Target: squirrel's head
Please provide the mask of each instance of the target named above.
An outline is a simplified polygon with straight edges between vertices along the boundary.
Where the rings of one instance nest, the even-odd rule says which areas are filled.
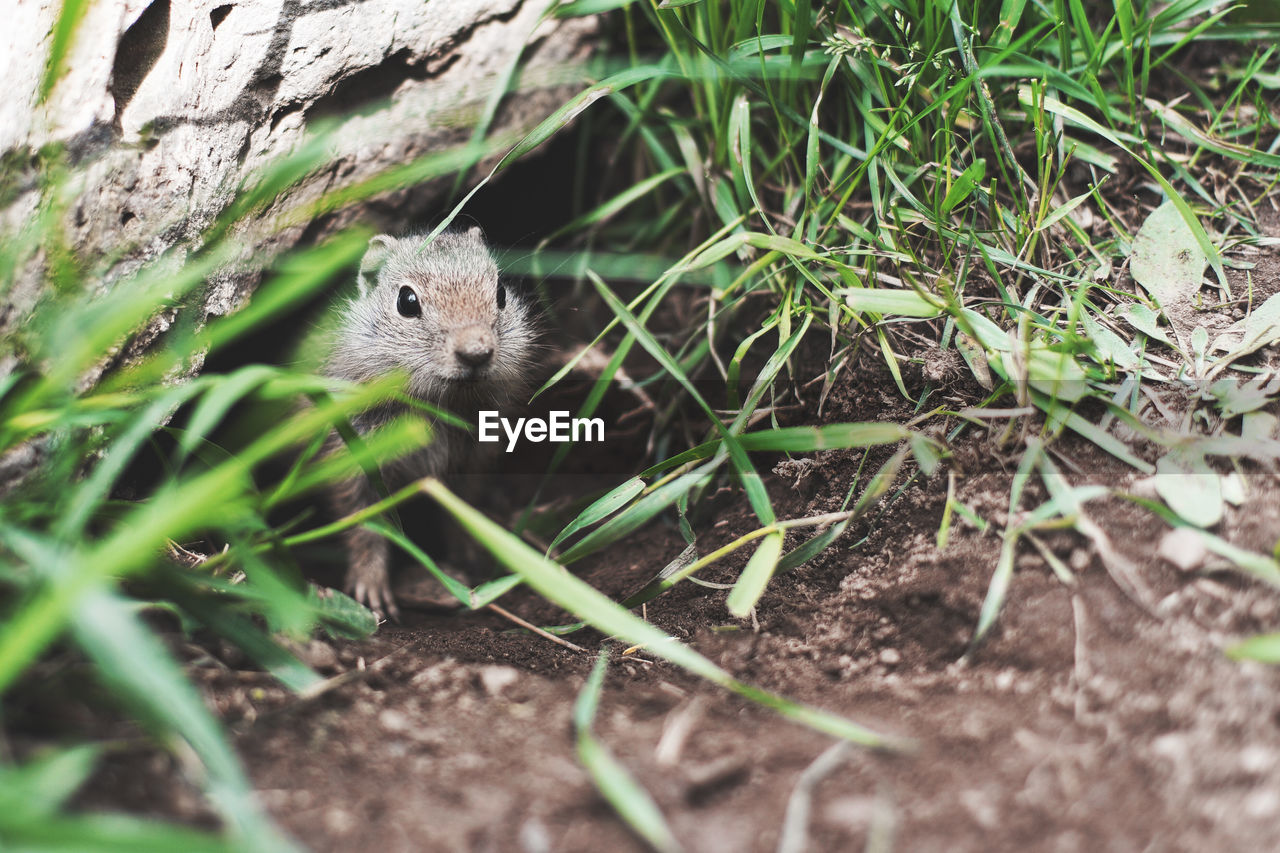
[[[528,377],[534,333],[528,302],[505,286],[477,227],[463,232],[443,232],[430,242],[424,236],[394,237],[383,235],[373,237],[359,268],[359,294],[350,306],[334,356],[339,372],[351,379],[370,378],[396,368],[409,372],[411,393],[425,400],[440,401],[457,396],[493,399],[504,396]]]

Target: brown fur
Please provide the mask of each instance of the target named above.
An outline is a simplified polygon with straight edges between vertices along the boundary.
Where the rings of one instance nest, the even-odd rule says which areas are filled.
[[[343,305],[339,326],[325,369],[327,375],[351,381],[369,381],[398,368],[409,373],[408,393],[473,422],[478,409],[502,407],[526,381],[535,336],[529,304],[508,290],[504,308],[498,308],[499,273],[477,227],[465,232],[444,232],[428,244],[424,236],[374,237],[360,267],[358,296]],[[359,601],[394,618],[399,616],[390,586],[388,542],[377,534],[356,526],[345,535],[349,561],[345,588]],[[436,428],[431,445],[382,468],[387,487],[393,491],[418,478],[441,475],[464,467],[476,452],[475,438],[455,428]],[[331,491],[332,506],[341,517],[377,501],[374,488],[363,475],[341,484]],[[408,409],[385,406],[352,419],[356,431],[363,434]],[[396,307],[403,286],[411,287],[417,296],[422,316],[403,317]],[[483,366],[471,366],[459,356],[478,349],[493,353]],[[331,449],[337,449],[340,439],[330,438]]]

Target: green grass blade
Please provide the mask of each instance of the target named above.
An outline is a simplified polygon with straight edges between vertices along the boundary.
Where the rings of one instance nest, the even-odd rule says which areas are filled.
[[[1009,525],[1004,532],[1001,550],[987,593],[982,605],[977,626],[970,644],[970,650],[976,647],[994,624],[1003,605],[1013,574],[1017,543],[1024,529],[1023,525],[1013,523],[1021,503],[1022,494],[1043,452],[1041,444],[1037,441],[1030,441],[1021,458],[1011,486],[1009,504]]]
[[[702,397],[681,367],[600,278],[589,271],[593,284],[616,316],[643,347],[684,389],[706,414],[721,436],[723,446],[733,465],[754,512],[764,525],[772,524],[776,517],[761,478],[751,465],[740,444]]]
[[[52,33],[52,37],[44,71],[40,84],[38,96],[41,103],[45,102],[64,72],[67,58],[73,44],[77,30],[90,6],[89,0],[63,0]]]
[[[486,606],[523,582],[522,578],[517,575],[508,575],[480,584],[472,590],[471,609],[479,609]]]
[[[12,816],[8,819],[0,818],[0,834],[9,850],[40,851],[47,853],[187,853],[231,853],[251,849],[242,840],[222,839],[185,827],[157,821],[153,818],[140,818],[117,814],[102,813],[66,815],[33,819],[29,816]]]
[[[1032,402],[1039,408],[1053,421],[1060,422],[1065,426],[1088,440],[1117,459],[1146,474],[1154,473],[1155,467],[1139,457],[1122,441],[1101,427],[1068,408],[1060,402],[1040,393],[1033,391],[1031,395]]]
[[[946,310],[941,306],[933,303],[917,292],[906,290],[892,290],[865,288],[849,288],[834,291],[852,310],[890,316],[929,318],[940,316]]]
[[[428,237],[432,240],[447,227],[475,194],[497,174],[514,161],[540,146],[597,101],[625,88],[650,80],[670,76],[671,70],[659,65],[646,65],[626,69],[583,91],[559,108],[528,133],[498,161],[488,175],[477,183],[441,221]]]
[[[669,482],[662,484],[628,508],[589,533],[559,556],[560,563],[569,564],[614,542],[638,528],[694,488],[714,471],[719,462],[712,462],[690,471]]]
[[[832,525],[824,531],[812,537],[781,557],[777,564],[776,572],[784,572],[802,565],[806,563],[824,551],[845,532],[852,520],[846,520]]]
[[[630,5],[636,0],[571,0],[556,5],[554,11],[555,17],[579,17],[600,14]]]
[[[587,507],[555,537],[548,548],[548,553],[554,551],[558,545],[578,532],[607,518],[629,503],[644,491],[646,484],[641,478],[637,477],[628,480],[613,489]]]
[[[216,377],[195,407],[179,440],[178,461],[179,466],[199,442],[205,441],[235,403],[277,374],[276,369],[265,365],[250,365],[224,377]]]
[[[576,730],[579,759],[588,772],[600,793],[630,828],[656,850],[665,853],[682,849],[656,804],[648,793],[593,734],[591,727],[596,711],[608,660],[607,650],[602,652],[574,706],[574,722]]]
[[[1254,660],[1273,664],[1280,663],[1280,634],[1269,634],[1252,637],[1226,648],[1226,655],[1235,660]]]
[[[592,210],[553,232],[544,239],[549,242],[564,234],[579,234],[594,226],[607,221],[629,206],[652,192],[666,182],[685,173],[684,169],[676,167],[651,176],[614,196]]]
[[[290,254],[277,264],[263,286],[254,291],[252,300],[236,311],[209,324],[197,337],[196,347],[215,349],[225,346],[252,330],[261,328],[292,309],[327,284],[332,284],[336,273],[344,272],[356,265],[368,247],[369,231],[353,228],[312,248]]]
[[[70,613],[78,608],[82,597],[98,590],[103,579],[137,573],[151,566],[170,539],[180,541],[194,531],[242,519],[248,511],[248,497],[253,487],[249,474],[257,464],[291,446],[308,440],[336,418],[369,408],[375,401],[385,400],[398,379],[368,384],[341,402],[328,403],[300,414],[250,445],[231,461],[197,477],[162,487],[152,500],[129,512],[114,530],[86,552],[56,553],[50,583],[0,628],[0,693],[7,689],[28,664],[64,629]]]
[[[1020,531],[1014,527],[1005,531],[1000,552],[994,572],[981,608],[977,625],[969,646],[970,650],[974,649],[986,635],[994,624],[1003,605],[1012,578],[1017,541],[1020,537]]]
[[[941,207],[941,213],[945,215],[949,214],[961,203],[970,196],[985,178],[986,168],[986,160],[979,159],[971,163],[949,188],[943,200]]]
[[[269,672],[286,687],[296,693],[301,693],[324,680],[244,615],[224,606],[225,601],[207,596],[189,587],[186,583],[179,581],[170,584],[167,591],[170,598],[211,630],[239,647],[253,660]]]
[[[914,434],[907,428],[891,422],[869,422],[865,423],[840,423],[814,427],[808,426],[777,428],[742,434],[737,438],[746,451],[770,451],[792,453],[804,453],[825,450],[876,446],[895,443],[910,438]],[[646,478],[690,462],[712,457],[718,448],[719,440],[714,440],[694,447],[645,470],[638,476]]]
[[[144,627],[124,600],[101,589],[84,596],[76,609],[73,630],[80,647],[91,657],[103,679],[152,723],[183,737],[208,770],[207,791],[220,812],[235,827],[242,849],[272,851],[295,849],[273,828],[256,803],[253,790],[218,723],[162,644]]]
[[[783,532],[778,531],[765,536],[751,557],[738,580],[734,585],[726,601],[726,605],[733,616],[743,618],[749,614],[763,593],[768,582],[777,568],[785,539]]]
[[[135,416],[133,423],[120,434],[114,437],[106,453],[86,480],[76,486],[71,504],[57,526],[58,534],[69,542],[79,538],[92,513],[109,495],[116,482],[139,448],[180,404],[201,390],[203,386],[198,380],[168,389]]]
[[[79,745],[67,748],[50,750],[38,754],[21,766],[7,766],[0,763],[0,826],[7,818],[21,820],[50,815],[62,807],[90,777],[101,754],[101,748],[95,745]]]
[[[727,431],[740,439],[741,430],[745,428],[751,416],[755,411],[764,395],[772,386],[774,381],[783,368],[788,365],[791,356],[799,345],[814,319],[813,312],[806,312],[798,328],[785,339],[781,341],[777,350],[773,353],[762,367],[740,408],[740,411]],[[778,331],[783,332],[781,324]]]
[[[468,608],[473,606],[472,597],[470,588],[445,573],[427,554],[400,531],[378,521],[370,520],[363,523],[364,527],[377,533],[395,544],[411,556],[445,587],[448,592]]]

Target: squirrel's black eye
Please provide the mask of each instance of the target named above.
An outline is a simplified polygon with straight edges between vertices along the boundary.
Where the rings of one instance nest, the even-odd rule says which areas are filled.
[[[496,300],[498,309],[501,310],[505,308],[506,300],[506,291],[504,286],[500,281],[497,286],[497,291]]]
[[[409,317],[416,317],[421,316],[422,310],[417,294],[413,289],[407,286],[402,286],[399,292],[397,304],[397,310],[402,316]]]

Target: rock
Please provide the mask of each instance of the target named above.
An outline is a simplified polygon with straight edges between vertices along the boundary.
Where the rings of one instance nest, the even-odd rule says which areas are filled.
[[[507,688],[516,683],[519,677],[519,671],[512,667],[503,665],[488,665],[481,668],[478,675],[480,683],[485,693],[494,698],[500,697]]]
[[[416,0],[227,2],[223,0],[105,0],[88,5],[63,64],[64,74],[43,103],[38,92],[61,2],[37,0],[15,6],[0,37],[6,97],[0,100],[0,151],[7,174],[0,190],[0,228],[11,232],[30,221],[41,203],[36,160],[40,151],[63,145],[73,166],[73,188],[65,218],[67,238],[83,259],[117,258],[91,275],[105,287],[167,251],[177,264],[228,207],[238,188],[280,157],[297,152],[307,136],[328,121],[337,125],[324,147],[329,164],[237,226],[237,241],[245,247],[237,266],[212,278],[197,305],[198,321],[230,312],[250,297],[271,254],[324,236],[372,211],[360,206],[313,218],[304,211],[324,193],[467,140],[494,85],[520,56],[522,91],[505,99],[491,132],[511,134],[529,129],[567,99],[565,68],[583,59],[596,26],[593,18],[538,22],[545,4],[510,0],[431,2]],[[431,209],[451,187],[445,180],[378,198],[376,226],[398,231]],[[42,255],[23,264],[0,309],[0,337],[20,326],[43,289]],[[142,340],[151,341],[174,317],[166,314]]]
[[[1161,539],[1157,554],[1183,571],[1194,571],[1204,564],[1207,557],[1207,552],[1201,536],[1195,530],[1180,527],[1166,532]]]

